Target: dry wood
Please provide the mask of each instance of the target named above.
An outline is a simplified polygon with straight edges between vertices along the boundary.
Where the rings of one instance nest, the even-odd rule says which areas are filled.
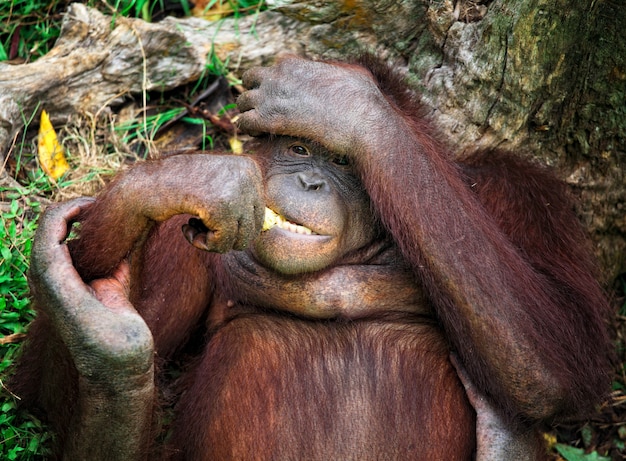
[[[268,12],[260,16],[217,22],[209,22],[194,18],[180,19],[168,18],[159,23],[151,24],[140,20],[121,17],[112,18],[81,4],[73,4],[69,8],[64,21],[60,37],[55,46],[47,55],[32,63],[20,65],[0,64],[0,155],[5,153],[15,132],[23,126],[23,119],[45,108],[56,121],[65,119],[71,114],[77,112],[97,113],[110,105],[122,102],[123,95],[156,89],[170,89],[199,78],[206,67],[209,53],[214,52],[220,59],[228,59],[233,67],[267,64],[268,59],[283,51],[297,52],[299,48],[297,36],[299,25],[296,21],[282,18],[280,27],[275,24],[279,14]]]

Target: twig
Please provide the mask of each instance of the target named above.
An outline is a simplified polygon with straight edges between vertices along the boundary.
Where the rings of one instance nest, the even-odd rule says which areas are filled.
[[[184,110],[179,114],[162,125],[157,131],[157,133],[165,131],[178,121],[189,114],[191,109],[195,107],[198,103],[205,99],[213,93],[218,89],[220,83],[220,79],[216,79],[210,86],[201,93],[189,104],[184,104]]]
[[[26,333],[14,333],[0,338],[0,345],[10,344],[20,342],[26,337]]]

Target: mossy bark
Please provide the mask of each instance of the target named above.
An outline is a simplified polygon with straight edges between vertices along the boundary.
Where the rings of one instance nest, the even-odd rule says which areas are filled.
[[[509,0],[492,2],[482,19],[472,22],[456,21],[450,25],[438,47],[431,46],[430,51],[440,49],[441,65],[426,66],[419,46],[409,58],[409,67],[424,84],[426,98],[441,114],[436,117],[462,151],[477,145],[519,149],[557,167],[581,199],[580,212],[596,239],[603,265],[609,278],[626,269],[626,186],[624,169],[626,165],[626,34],[626,10],[618,2],[596,1]]]

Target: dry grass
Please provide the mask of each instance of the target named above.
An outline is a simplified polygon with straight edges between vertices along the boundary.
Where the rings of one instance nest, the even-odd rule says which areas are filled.
[[[114,129],[114,120],[111,115],[99,116],[91,114],[85,114],[71,118],[69,122],[59,133],[61,139],[66,150],[71,168],[64,180],[64,187],[56,189],[50,198],[54,201],[64,200],[78,196],[87,195],[93,195],[100,190],[111,176],[122,169],[131,159],[136,161],[137,157],[122,140],[119,132]]]

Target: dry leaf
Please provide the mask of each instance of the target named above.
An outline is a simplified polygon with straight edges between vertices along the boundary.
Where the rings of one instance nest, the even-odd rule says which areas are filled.
[[[55,180],[61,177],[69,168],[63,149],[58,141],[56,133],[50,121],[46,111],[42,109],[38,140],[38,157],[40,165],[46,174]]]

